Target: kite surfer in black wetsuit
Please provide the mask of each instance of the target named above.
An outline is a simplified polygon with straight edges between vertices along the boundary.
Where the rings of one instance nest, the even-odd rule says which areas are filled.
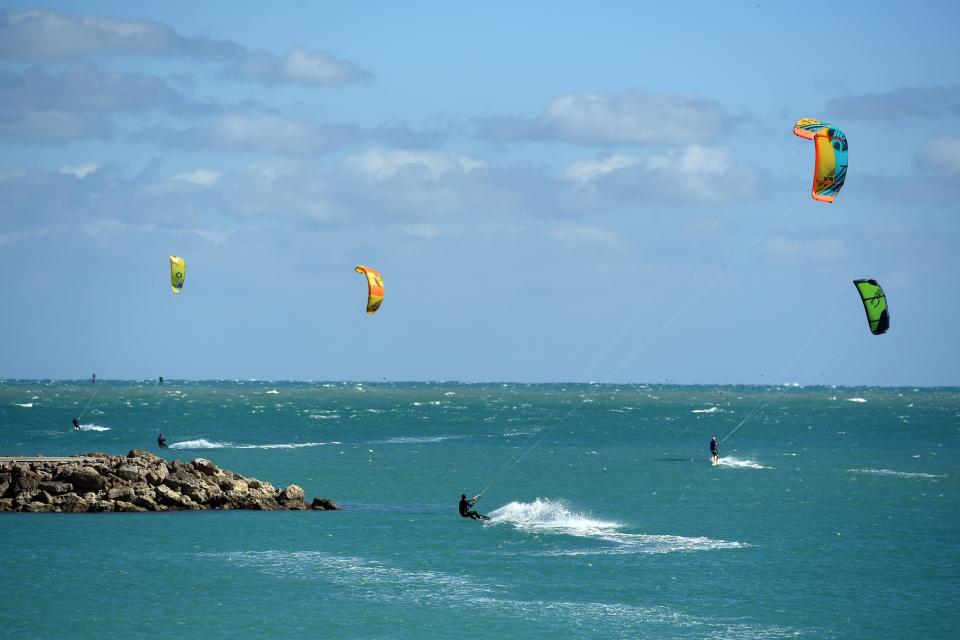
[[[80,431],[80,424],[77,417],[72,418],[72,423],[75,431]]]
[[[480,500],[480,494],[469,500],[467,498],[465,494],[462,494],[459,504],[459,512],[461,517],[474,519],[475,520],[489,520],[488,516],[480,514],[476,511],[469,509],[472,507]]]
[[[167,446],[165,435],[164,437],[162,433],[158,435],[157,441],[160,448],[168,448],[168,444]]]
[[[711,440],[710,444],[710,448],[712,460],[714,464],[718,463],[720,459],[719,452],[719,444],[715,436]]]

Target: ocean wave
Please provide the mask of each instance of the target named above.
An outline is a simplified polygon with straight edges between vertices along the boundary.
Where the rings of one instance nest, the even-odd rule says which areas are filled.
[[[556,556],[572,556],[618,554],[655,554],[741,548],[750,546],[744,543],[719,540],[704,537],[690,537],[671,535],[626,533],[622,531],[623,525],[616,522],[596,519],[589,514],[572,510],[564,501],[537,498],[533,503],[512,502],[491,512],[488,525],[508,524],[523,532],[538,534],[549,533],[591,539],[611,544],[600,548],[576,548],[545,551],[541,555]]]
[[[109,431],[111,428],[93,424],[80,424],[79,431],[89,431],[100,432]]]
[[[714,463],[715,466],[721,467],[743,469],[771,469],[769,467],[762,465],[753,460],[742,460],[733,456],[722,456],[718,462]]]
[[[229,442],[212,442],[205,439],[199,439],[173,443],[169,445],[170,449],[188,450],[195,449],[292,449],[322,446],[342,443],[338,442],[318,442],[296,443],[260,444],[237,444]]]
[[[530,599],[513,597],[510,587],[501,581],[491,584],[473,575],[418,568],[403,568],[383,561],[348,555],[337,555],[321,551],[292,551],[280,550],[204,553],[199,555],[218,559],[230,566],[247,567],[268,575],[310,583],[333,585],[350,597],[377,603],[410,604],[437,603],[454,612],[506,615],[535,623],[541,631],[562,630],[563,637],[673,637],[681,629],[682,637],[767,639],[797,637],[798,630],[769,624],[753,624],[715,612],[699,617],[661,604],[638,605],[615,602]]]
[[[701,413],[705,414],[714,413],[719,411],[718,407],[714,406],[707,409],[695,409],[690,412],[693,413]]]
[[[12,402],[13,406],[18,406],[24,408],[32,408],[34,403],[30,402],[31,403],[13,403]]]
[[[847,473],[854,473],[895,477],[904,478],[911,478],[934,479],[947,477],[947,474],[932,474],[920,472],[905,472],[886,469],[849,469]]]
[[[399,437],[394,437],[382,440],[371,441],[375,444],[423,444],[439,442],[450,439],[454,439],[464,437],[457,435],[449,436],[421,436]]]
[[[848,398],[845,400],[849,402],[860,403],[866,403],[867,401],[866,399],[859,397],[854,397],[852,398]]]

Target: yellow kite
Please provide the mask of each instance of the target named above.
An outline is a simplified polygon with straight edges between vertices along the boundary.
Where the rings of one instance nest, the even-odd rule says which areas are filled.
[[[171,290],[172,288],[173,293],[178,294],[181,292],[185,279],[186,268],[184,259],[176,256],[170,256]]]

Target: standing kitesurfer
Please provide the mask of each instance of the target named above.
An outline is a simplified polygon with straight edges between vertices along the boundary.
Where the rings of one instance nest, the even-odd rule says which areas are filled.
[[[160,448],[168,448],[168,445],[167,445],[165,436],[161,433],[158,436],[157,441]]]
[[[710,448],[712,460],[713,464],[718,463],[720,459],[719,452],[719,444],[715,436],[711,440],[710,444]]]
[[[72,423],[75,431],[80,431],[80,424],[77,417],[72,418]]]
[[[461,517],[474,519],[475,520],[489,520],[489,517],[472,510],[470,508],[474,506],[480,499],[480,494],[469,500],[467,498],[465,494],[462,494],[459,504],[459,512]]]

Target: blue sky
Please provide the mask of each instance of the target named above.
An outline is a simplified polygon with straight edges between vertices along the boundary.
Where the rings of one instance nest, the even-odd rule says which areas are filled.
[[[0,254],[3,266],[0,377],[202,378],[960,385],[960,301],[952,293],[960,262],[960,46],[955,36],[960,10],[955,3],[833,3],[816,11],[785,3],[741,3],[410,3],[55,3],[0,2]],[[801,116],[841,126],[850,141],[850,170],[836,203],[812,201],[813,144],[791,134]],[[891,332],[871,336],[852,279],[877,278],[890,300]],[[382,271],[387,295],[378,314],[365,315],[365,284],[352,268],[361,263]],[[169,292],[168,257],[183,255],[189,268],[182,296]]]

